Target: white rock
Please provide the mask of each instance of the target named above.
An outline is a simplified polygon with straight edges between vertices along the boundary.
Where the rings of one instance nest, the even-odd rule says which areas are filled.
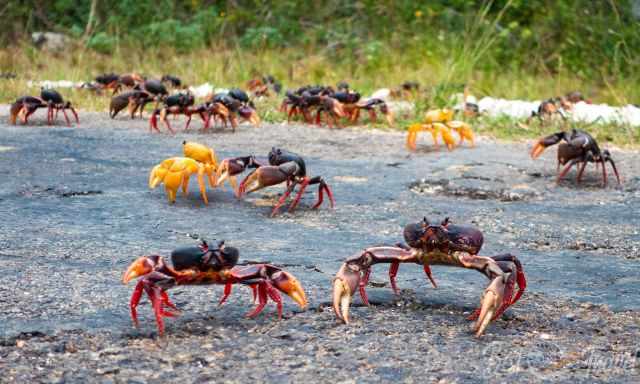
[[[383,88],[375,91],[369,98],[370,99],[375,99],[373,98],[381,99],[385,101],[389,99],[391,91],[387,88]]]
[[[195,95],[197,97],[204,97],[209,94],[213,93],[213,86],[209,83],[205,83],[198,86],[191,86],[189,87],[189,91]]]

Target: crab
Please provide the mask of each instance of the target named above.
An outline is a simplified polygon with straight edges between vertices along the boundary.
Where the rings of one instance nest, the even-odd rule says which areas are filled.
[[[256,97],[269,97],[271,89],[277,94],[279,94],[283,86],[272,76],[270,75],[266,75],[262,77],[256,77],[252,79],[247,82],[247,87],[252,94]]]
[[[261,165],[256,160],[254,156],[245,156],[243,157],[239,157],[224,159],[217,168],[216,175],[216,187],[222,187],[227,179],[232,188],[236,197],[240,199],[240,192],[237,181],[237,176],[241,174],[248,168],[256,168]]]
[[[536,111],[532,111],[531,115],[528,120],[528,122],[536,116],[541,123],[546,123],[551,121],[554,116],[559,115],[565,122],[567,119],[567,111],[572,110],[572,103],[569,102],[568,99],[559,97],[560,98],[552,98],[542,101],[539,105]]]
[[[138,109],[142,117],[142,106],[144,105],[152,99],[152,95],[145,91],[139,90],[133,90],[118,94],[112,97],[110,102],[109,113],[112,120],[122,109],[127,108],[131,119],[135,118],[135,114]]]
[[[392,289],[397,294],[396,276],[401,263],[422,264],[427,277],[433,286],[437,286],[432,276],[430,266],[435,265],[445,265],[476,270],[489,278],[490,282],[483,294],[479,308],[469,316],[469,320],[476,320],[473,329],[477,337],[482,336],[490,322],[500,317],[504,311],[518,301],[526,290],[526,278],[521,264],[517,257],[508,253],[490,257],[478,255],[483,243],[483,235],[481,231],[473,227],[452,224],[448,218],[438,224],[432,224],[425,218],[420,222],[404,226],[404,238],[407,245],[368,247],[362,252],[346,260],[339,270],[333,282],[333,309],[338,319],[349,325],[349,307],[354,293],[358,290],[364,304],[369,305],[368,297],[365,290],[373,265],[383,263],[390,264],[389,275]]]
[[[587,163],[595,163],[596,167],[602,165],[603,188],[607,186],[607,173],[605,164],[610,162],[619,186],[621,184],[621,180],[613,158],[608,150],[601,150],[596,140],[587,132],[575,128],[568,131],[561,131],[542,138],[537,141],[533,147],[530,154],[533,159],[537,158],[548,147],[559,143],[557,158],[557,169],[558,173],[557,180],[558,184],[574,165],[579,166],[577,177],[577,183],[580,183]],[[560,166],[566,164],[566,166],[560,173]]]
[[[100,92],[105,89],[111,89],[114,95],[121,90],[123,86],[129,88],[133,88],[137,85],[145,81],[144,77],[135,73],[131,73],[119,75],[112,73],[106,73],[96,77],[92,83],[84,83],[81,87],[91,89]]]
[[[347,116],[342,104],[340,101],[331,96],[318,95],[308,96],[306,101],[307,105],[317,107],[316,118],[316,124],[321,125],[321,113],[325,112],[327,116],[327,124],[330,129],[334,126],[340,127],[339,119]]]
[[[441,109],[433,110],[426,112],[424,123],[416,123],[409,126],[406,144],[407,148],[411,150],[415,150],[417,137],[418,132],[430,132],[433,138],[434,144],[437,150],[438,146],[437,136],[441,136],[447,147],[450,150],[454,149],[456,145],[455,140],[451,132],[452,129],[457,132],[460,138],[458,145],[462,145],[464,140],[468,140],[473,148],[475,145],[475,140],[473,132],[469,124],[462,121],[453,120],[454,111],[450,109]]]
[[[373,98],[356,104],[350,117],[350,120],[354,123],[358,121],[360,114],[360,110],[366,110],[369,114],[369,118],[372,123],[374,123],[377,121],[377,117],[375,109],[377,107],[380,112],[384,115],[389,126],[393,126],[394,120],[393,113],[389,109],[385,101],[381,99],[377,98]]]
[[[177,248],[171,254],[171,266],[162,256],[152,255],[139,257],[128,267],[121,280],[126,284],[134,279],[138,279],[130,300],[130,312],[134,325],[138,327],[137,307],[144,292],[148,295],[155,315],[159,336],[164,334],[164,317],[176,317],[179,313],[178,307],[169,300],[167,290],[177,286],[188,285],[224,285],[224,293],[218,305],[223,304],[231,293],[233,285],[240,284],[249,286],[258,302],[257,306],[245,316],[252,318],[261,313],[268,302],[269,298],[277,304],[278,318],[282,319],[283,303],[280,292],[286,294],[303,309],[307,306],[306,294],[301,284],[292,274],[276,266],[268,264],[257,264],[238,267],[239,252],[235,247],[226,246],[223,240],[215,246],[210,246],[204,239],[201,244]]]
[[[206,119],[204,123],[204,131],[207,131],[210,125],[211,118],[213,120],[214,128],[218,119],[222,122],[224,128],[227,128],[227,122],[230,122],[234,133],[237,125],[237,120],[235,116],[223,103],[219,102],[205,102],[196,108],[204,110]],[[259,125],[259,117],[256,121],[257,121]],[[189,120],[187,123],[187,129],[188,127]]]
[[[160,81],[165,84],[166,84],[174,88],[178,88],[182,87],[182,80],[178,77],[173,75],[168,74],[164,75],[163,75]]]
[[[18,116],[25,125],[28,121],[28,117],[34,113],[38,108],[47,108],[47,123],[52,124],[55,120],[59,111],[62,110],[66,121],[70,127],[71,123],[66,112],[67,109],[71,111],[74,116],[77,124],[79,121],[78,115],[70,101],[65,101],[60,93],[52,89],[42,88],[40,97],[28,96],[24,96],[17,99],[10,107],[10,122],[15,125]]]
[[[272,210],[271,217],[275,216],[288,197],[292,193],[296,186],[301,185],[298,193],[289,208],[289,213],[295,209],[308,185],[318,184],[318,199],[311,209],[316,209],[323,203],[325,191],[330,201],[331,208],[335,207],[332,191],[328,185],[321,176],[311,177],[307,176],[305,162],[300,155],[278,148],[273,147],[268,156],[269,165],[264,165],[255,160],[253,156],[242,158],[237,158],[232,162],[227,163],[227,175],[231,175],[231,171],[239,173],[248,168],[255,168],[240,184],[237,194],[238,198],[261,189],[286,182],[287,188]],[[219,180],[225,176],[224,171]],[[225,166],[224,160],[221,166]]]
[[[211,148],[199,143],[193,142],[183,141],[183,152],[184,156],[195,160],[203,164],[210,166],[212,169],[217,171],[218,165],[218,161],[214,150]],[[214,175],[213,177],[214,185],[216,179]]]
[[[231,125],[234,132],[238,124],[236,114],[256,127],[260,125],[261,121],[254,107],[247,94],[243,91],[239,89],[233,89],[228,92],[223,92],[207,96],[205,102],[213,108],[209,116],[220,118],[226,127],[228,121]],[[215,106],[219,103],[221,106]],[[223,106],[226,108],[221,108]]]
[[[199,113],[203,121],[207,122],[207,119],[204,115],[204,110],[199,110],[196,108],[192,108],[195,102],[195,97],[189,92],[184,93],[180,93],[172,95],[164,99],[162,108],[156,109],[152,112],[150,119],[150,132],[154,129],[158,132],[160,132],[157,123],[158,116],[160,116],[160,120],[164,122],[167,128],[171,133],[175,133],[171,127],[167,118],[167,114],[180,115],[187,115],[188,119],[185,130],[187,129],[193,113]]]
[[[173,157],[164,160],[152,169],[149,176],[149,188],[153,189],[163,182],[169,203],[174,203],[177,195],[177,191],[181,186],[184,195],[186,196],[190,177],[193,173],[197,174],[197,178],[202,198],[205,204],[209,204],[205,188],[204,175],[208,176],[209,183],[212,188],[216,186],[215,174],[216,168],[211,164],[205,164],[188,157]]]
[[[312,124],[311,109],[318,107],[328,113],[333,118],[345,116],[339,103],[332,98],[330,99],[326,98],[335,92],[331,87],[317,85],[315,86],[303,86],[294,91],[287,91],[279,110],[287,114],[287,121],[290,122],[292,118],[298,115],[302,116],[306,123]],[[316,121],[319,125],[319,113],[316,117]]]

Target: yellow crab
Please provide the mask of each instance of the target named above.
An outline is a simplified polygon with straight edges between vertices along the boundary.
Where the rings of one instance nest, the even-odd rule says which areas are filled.
[[[166,159],[152,169],[149,176],[149,188],[154,189],[159,183],[164,183],[168,199],[171,204],[175,202],[178,187],[182,186],[183,195],[186,195],[190,177],[193,173],[197,174],[198,182],[203,201],[208,205],[208,200],[205,188],[204,175],[208,175],[210,186],[215,187],[215,182],[214,175],[215,169],[212,165],[199,162],[191,158],[185,157],[175,157]]]
[[[201,163],[209,165],[215,170],[217,169],[218,163],[216,155],[213,149],[201,144],[195,142],[191,142],[183,141],[183,150],[184,156],[195,160]]]
[[[415,150],[417,137],[418,132],[430,132],[433,138],[435,147],[438,148],[437,136],[440,135],[447,146],[450,151],[455,147],[455,140],[450,130],[455,130],[461,138],[458,145],[462,145],[465,139],[469,141],[472,147],[475,146],[474,135],[469,124],[461,121],[453,120],[454,111],[450,109],[445,108],[443,109],[431,110],[427,112],[423,123],[416,123],[409,126],[406,145],[408,149]]]

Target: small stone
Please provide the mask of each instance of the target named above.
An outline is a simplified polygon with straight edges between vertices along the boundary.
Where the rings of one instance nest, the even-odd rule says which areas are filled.
[[[548,340],[552,339],[552,335],[545,333],[541,333],[539,337],[544,340]]]
[[[16,345],[18,348],[22,348],[26,345],[26,341],[22,340],[17,340]]]

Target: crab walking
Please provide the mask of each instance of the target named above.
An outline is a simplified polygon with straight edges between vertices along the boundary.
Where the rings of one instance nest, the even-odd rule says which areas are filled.
[[[334,205],[333,193],[328,185],[321,176],[310,177],[307,175],[305,161],[300,155],[278,148],[273,147],[268,156],[268,165],[258,162],[254,156],[249,156],[226,159],[222,161],[217,174],[218,186],[228,179],[236,191],[236,196],[240,198],[245,195],[270,186],[286,183],[286,189],[272,210],[271,216],[274,217],[298,184],[300,188],[289,209],[291,213],[297,206],[307,186],[318,184],[318,200],[311,209],[317,209],[324,201],[324,192],[328,196],[332,209]],[[235,177],[243,172],[248,168],[253,168],[252,172],[244,179],[236,189]]]
[[[435,148],[438,149],[438,142],[437,138],[440,136],[449,150],[453,150],[456,146],[455,139],[450,130],[456,131],[460,138],[458,145],[462,145],[464,140],[468,140],[473,148],[475,141],[473,132],[469,124],[462,121],[453,120],[454,114],[454,110],[446,109],[429,110],[426,114],[423,123],[416,123],[409,126],[406,145],[409,150],[415,151],[417,138],[419,132],[429,132],[432,136]]]
[[[353,294],[358,290],[365,305],[369,304],[365,289],[373,265],[382,263],[391,264],[389,274],[392,288],[397,295],[396,276],[401,263],[422,264],[428,279],[435,288],[436,283],[431,274],[430,265],[445,265],[477,270],[489,278],[491,284],[485,289],[479,308],[469,316],[469,320],[476,320],[474,330],[477,337],[482,335],[491,321],[497,319],[509,307],[517,302],[526,289],[526,280],[522,266],[516,256],[507,254],[490,257],[478,255],[483,243],[483,234],[476,228],[451,224],[448,218],[438,225],[431,225],[426,218],[422,222],[407,225],[403,233],[407,245],[374,247],[365,249],[362,253],[347,260],[341,267],[333,282],[333,306],[336,316],[345,323],[349,323],[349,308]],[[517,284],[518,290],[514,295],[514,289]]]
[[[137,307],[144,292],[149,296],[156,319],[159,335],[164,333],[164,317],[174,317],[178,315],[178,309],[170,300],[166,290],[181,285],[224,285],[224,293],[218,305],[223,304],[230,294],[234,284],[243,284],[252,288],[254,299],[258,298],[258,305],[246,317],[254,317],[261,313],[270,298],[276,303],[279,318],[282,318],[283,302],[279,292],[286,294],[302,308],[306,308],[307,302],[306,295],[302,286],[294,276],[278,267],[268,264],[258,264],[246,266],[236,266],[240,254],[236,248],[224,245],[224,241],[219,242],[216,247],[210,247],[206,240],[198,245],[179,248],[171,252],[171,266],[159,255],[142,256],[133,262],[124,273],[122,280],[125,284],[134,279],[139,279],[130,301],[131,316],[135,326],[138,326]]]
[[[304,86],[292,91],[287,91],[280,107],[280,111],[286,113],[288,121],[300,114],[307,123],[313,123],[311,115],[314,109],[316,112],[315,123],[321,126],[321,114],[325,112],[327,125],[331,128],[335,125],[340,127],[340,118],[346,118],[352,123],[356,123],[360,115],[360,111],[364,110],[368,112],[370,120],[375,123],[377,119],[376,107],[385,117],[387,122],[390,126],[394,124],[393,114],[384,100],[377,98],[362,100],[360,93],[350,90],[347,83],[340,83],[337,91],[330,86]]]
[[[23,96],[17,99],[10,107],[10,124],[16,124],[18,117],[24,125],[28,122],[28,118],[38,109],[43,108],[47,108],[47,123],[50,124],[54,123],[60,110],[63,112],[67,125],[71,126],[71,122],[65,110],[71,110],[77,124],[79,121],[78,114],[70,101],[65,101],[60,93],[55,90],[42,88],[40,97],[28,96]]]
[[[601,150],[596,141],[591,135],[581,130],[573,129],[567,132],[562,131],[542,138],[538,140],[532,149],[530,154],[533,159],[537,158],[548,147],[559,143],[557,157],[557,171],[558,169],[557,183],[560,182],[574,165],[578,166],[577,183],[580,183],[587,163],[594,163],[602,166],[603,187],[607,187],[607,173],[605,164],[610,162],[619,186],[621,184],[621,180],[613,158],[608,150]],[[560,173],[560,166],[566,164],[566,166]]]

